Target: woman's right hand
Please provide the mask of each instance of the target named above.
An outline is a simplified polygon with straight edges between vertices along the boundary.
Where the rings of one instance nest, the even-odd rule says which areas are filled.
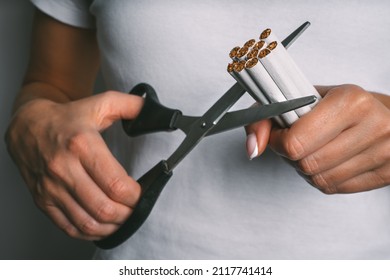
[[[142,98],[117,92],[108,92],[66,103],[58,103],[42,98],[37,98],[22,105],[15,113],[7,131],[6,140],[9,152],[16,163],[36,203],[54,222],[70,236],[77,238],[89,240],[98,240],[111,234],[124,222],[131,213],[139,198],[141,190],[139,185],[133,178],[129,177],[124,169],[112,155],[103,140],[100,133],[115,121],[122,119],[132,119],[137,116],[143,104]]]

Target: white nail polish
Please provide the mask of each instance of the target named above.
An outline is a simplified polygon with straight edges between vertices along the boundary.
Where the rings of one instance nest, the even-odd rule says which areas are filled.
[[[258,153],[258,147],[256,143],[255,149],[254,149],[252,154],[250,156],[250,160],[255,159],[253,158],[257,157]]]
[[[246,146],[248,155],[250,160],[251,160],[257,156],[258,154],[258,148],[256,135],[253,133],[252,133],[248,135],[247,138]]]

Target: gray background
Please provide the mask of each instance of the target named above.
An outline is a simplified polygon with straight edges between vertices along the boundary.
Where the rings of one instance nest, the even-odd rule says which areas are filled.
[[[89,242],[74,240],[66,236],[61,230],[57,229],[41,211],[37,209],[15,165],[7,153],[3,136],[10,118],[11,107],[14,97],[17,93],[21,83],[27,63],[29,51],[29,43],[33,13],[33,7],[27,0],[0,0],[0,82],[0,133],[1,137],[0,148],[0,259],[90,259],[93,254],[93,245]]]

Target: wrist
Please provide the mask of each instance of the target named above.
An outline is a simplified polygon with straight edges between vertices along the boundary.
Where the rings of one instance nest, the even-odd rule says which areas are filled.
[[[44,101],[44,100],[48,101],[52,103],[66,103],[71,101],[69,97],[63,92],[57,88],[49,84],[42,82],[29,82],[31,83],[24,84],[20,92],[15,100],[13,108],[13,113],[14,113],[26,104],[36,100]]]

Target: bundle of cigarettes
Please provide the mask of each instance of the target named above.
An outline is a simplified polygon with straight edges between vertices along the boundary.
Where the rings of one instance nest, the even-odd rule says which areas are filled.
[[[314,86],[310,83],[271,29],[266,29],[260,34],[258,42],[254,39],[250,39],[241,47],[237,46],[230,51],[229,55],[232,60],[228,65],[227,70],[255,100],[263,104],[268,104],[276,102],[280,102],[305,96],[314,95],[317,97],[317,101],[321,98]],[[274,120],[282,127],[289,127],[303,115],[311,110],[316,103],[283,114]]]

